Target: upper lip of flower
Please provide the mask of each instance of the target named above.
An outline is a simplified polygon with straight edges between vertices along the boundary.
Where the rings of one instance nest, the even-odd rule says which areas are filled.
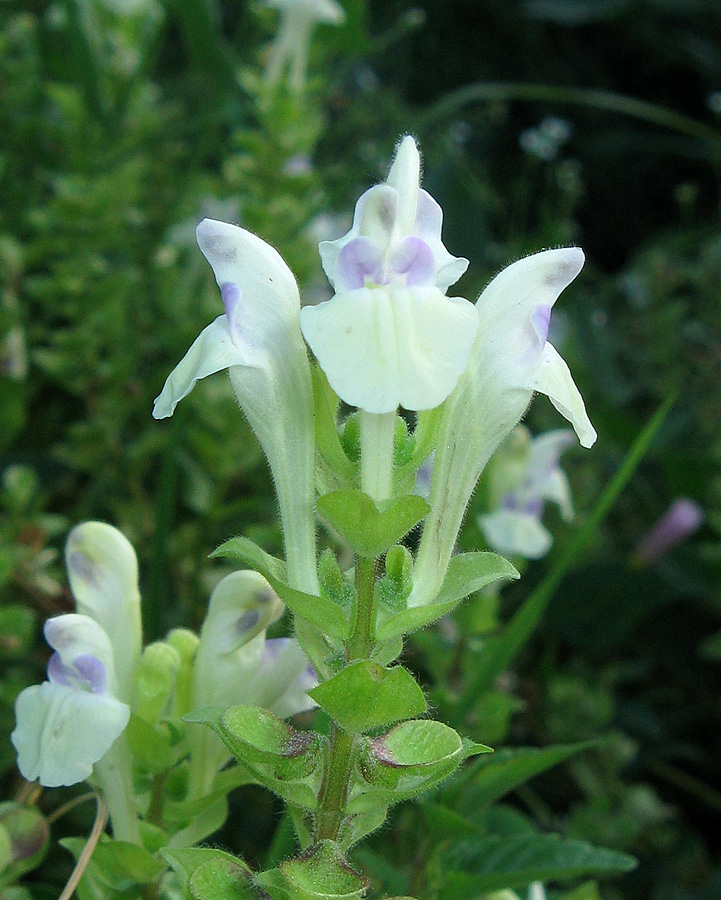
[[[370,413],[390,413],[400,405],[413,410],[430,409],[442,403],[455,386],[466,365],[478,324],[471,303],[460,298],[446,298],[445,291],[463,274],[469,262],[452,256],[441,243],[442,210],[429,194],[419,188],[420,158],[412,136],[401,140],[386,183],[368,189],[357,202],[351,231],[337,240],[321,242],[319,249],[323,267],[336,293],[332,300],[301,310],[301,330],[333,389],[343,400]]]

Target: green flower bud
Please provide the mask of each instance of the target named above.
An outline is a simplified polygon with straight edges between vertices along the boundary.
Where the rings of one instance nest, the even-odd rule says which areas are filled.
[[[181,657],[177,650],[168,643],[157,642],[146,646],[142,653],[140,661],[133,677],[131,709],[135,714],[150,724],[155,723],[164,711],[169,711],[171,697],[181,662]]]

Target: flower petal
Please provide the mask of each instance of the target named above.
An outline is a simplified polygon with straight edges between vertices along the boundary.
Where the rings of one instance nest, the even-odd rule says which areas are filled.
[[[332,300],[301,310],[301,330],[335,392],[346,402],[372,413],[392,412],[400,405],[413,411],[437,407],[451,392],[465,368],[478,324],[473,305],[460,298],[447,298],[438,289],[413,287],[388,290],[366,288],[335,296]]]
[[[492,362],[506,378],[509,387],[527,387],[527,380],[537,364],[546,339],[550,310],[563,290],[580,272],[584,262],[584,254],[578,247],[543,251],[521,259],[505,268],[493,279],[480,296],[476,307],[482,326],[479,339],[484,343],[483,356]]]
[[[552,536],[535,516],[513,510],[500,509],[490,514],[477,517],[478,525],[492,549],[501,554],[521,556],[528,559],[538,559],[546,555],[552,544]]]
[[[364,192],[358,200],[355,208],[352,227],[345,235],[333,241],[320,241],[319,248],[322,266],[331,285],[338,291],[342,289],[340,285],[336,285],[336,268],[341,251],[349,242],[360,237],[369,238],[376,244],[381,252],[385,253],[390,243],[396,220],[398,204],[398,191],[386,184],[381,184],[373,187]]]
[[[203,330],[180,362],[170,374],[167,379],[161,393],[154,401],[153,418],[160,419],[172,416],[178,403],[191,392],[198,380],[234,365],[246,365],[247,356],[235,344],[230,334],[227,317],[223,314]]]
[[[132,545],[120,531],[109,524],[98,522],[86,522],[74,528],[68,537],[65,553],[68,576],[78,612],[94,619],[106,633],[113,649],[115,668],[121,699],[128,699],[132,673],[139,657],[142,644],[137,559]]]
[[[254,316],[267,328],[269,319],[296,317],[301,301],[294,276],[280,255],[273,247],[251,232],[234,225],[206,218],[197,226],[196,233],[199,247],[212,267],[218,284],[233,283],[237,285]]]
[[[114,663],[113,650],[107,634],[98,622],[84,614],[70,613],[47,619],[44,626],[44,635],[47,642],[56,652],[63,669],[72,668],[79,657],[91,657],[99,661],[108,673],[114,673]],[[54,674],[60,678],[62,670],[54,661],[51,667],[49,664],[50,681],[55,681]]]
[[[317,684],[316,674],[297,641],[293,639],[279,638],[266,641],[259,665],[249,677],[245,702],[250,705],[262,706],[281,718],[285,718],[314,707],[315,703],[305,693]]]
[[[247,570],[239,570],[224,577],[212,591],[207,615],[202,627],[197,659],[202,659],[208,654],[223,656],[235,652],[284,614],[285,607],[263,576],[256,572]]]
[[[75,784],[89,777],[93,767],[108,751],[129,722],[130,708],[113,697],[90,693],[67,686],[45,682],[25,688],[16,700],[16,727],[10,738],[18,753],[18,767],[25,778],[30,781],[38,780],[46,787]]]
[[[537,436],[531,441],[526,482],[519,493],[524,497],[531,497],[556,502],[564,519],[569,522],[573,517],[573,506],[571,489],[567,478],[559,464],[561,454],[575,443],[574,432],[569,429],[557,429]]]
[[[396,221],[397,234],[396,239],[411,234],[416,219],[421,168],[420,157],[415,140],[412,136],[406,135],[397,145],[392,165],[387,178],[386,183],[398,191],[398,207]]]
[[[441,238],[443,215],[441,207],[430,194],[423,190],[419,190],[417,212],[414,233],[428,245],[434,257],[436,268],[436,285],[444,294],[450,286],[456,283],[468,268],[469,263],[468,259],[452,256],[443,244]]]
[[[539,362],[532,376],[529,387],[548,396],[554,406],[572,425],[583,447],[590,448],[596,440],[597,434],[588,417],[582,397],[574,382],[567,364],[550,343],[546,343]]]
[[[378,284],[382,278],[383,256],[374,241],[367,237],[360,236],[345,244],[338,256],[335,271],[335,284],[338,292],[345,292],[364,287],[367,277]]]

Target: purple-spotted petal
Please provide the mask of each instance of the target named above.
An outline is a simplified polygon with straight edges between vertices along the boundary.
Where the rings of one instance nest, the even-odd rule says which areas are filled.
[[[548,304],[540,304],[531,314],[530,319],[531,325],[537,337],[540,349],[544,346],[547,340],[550,326],[551,312],[551,306]]]
[[[261,367],[268,361],[265,353],[248,342],[239,344],[230,331],[227,317],[222,315],[204,329],[180,362],[168,377],[161,393],[155,400],[152,417],[159,419],[172,416],[177,404],[191,392],[197,381],[231,366],[242,366]]]
[[[435,264],[433,255],[429,247],[421,238],[410,236],[405,238],[394,248],[389,261],[389,267],[393,276],[406,275],[406,286],[429,286],[434,284],[435,276]]]
[[[364,287],[367,279],[373,283],[378,284],[382,281],[383,256],[381,250],[370,238],[360,236],[349,241],[341,250],[338,256],[335,271],[335,288],[338,293],[349,291]]]
[[[106,668],[100,660],[90,654],[82,654],[73,660],[73,665],[82,679],[87,683],[92,693],[99,694],[105,694],[107,689],[108,676]]]
[[[236,283],[232,282],[225,282],[220,285],[221,297],[230,327],[232,331],[235,322],[237,310],[242,298],[242,293]]]
[[[64,664],[58,652],[54,652],[49,658],[47,666],[47,674],[49,682],[67,686],[71,684],[75,674],[73,668]]]
[[[77,657],[91,656],[101,662],[107,670],[113,671],[113,651],[107,634],[99,624],[88,616],[80,614],[66,614],[48,619],[44,626],[44,634],[47,642],[55,651],[63,667],[62,671],[55,661],[53,672],[64,682],[64,672],[68,669],[73,670]]]

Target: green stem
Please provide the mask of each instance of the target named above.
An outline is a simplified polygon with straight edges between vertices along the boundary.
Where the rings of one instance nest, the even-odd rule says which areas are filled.
[[[357,557],[355,568],[355,581],[358,600],[354,630],[346,647],[346,663],[362,659],[367,659],[372,652],[374,641],[374,592],[376,576],[376,560]]]
[[[330,758],[328,770],[322,787],[316,823],[315,841],[325,839],[336,840],[345,815],[346,802],[355,759],[355,738],[333,723],[330,741]],[[352,662],[369,658],[372,652],[374,643],[374,592],[376,576],[376,560],[356,556],[355,577],[358,600],[357,604],[354,629],[344,651],[346,665]]]
[[[343,731],[334,723],[331,730],[330,759],[329,766],[322,792],[317,817],[315,842],[325,839],[336,840],[343,819],[354,754],[354,737]]]
[[[115,742],[108,753],[95,765],[95,770],[104,800],[107,805],[114,839],[141,845],[138,817],[134,805],[134,796],[129,751],[124,733]]]
[[[392,491],[393,459],[393,447],[395,428],[395,412],[383,414],[375,414],[360,410],[361,472],[361,487],[376,503],[390,498]]]

